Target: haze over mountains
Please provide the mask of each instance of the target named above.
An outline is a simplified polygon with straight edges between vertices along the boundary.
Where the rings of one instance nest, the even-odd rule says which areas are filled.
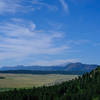
[[[88,72],[96,68],[98,65],[88,64],[83,64],[79,62],[75,63],[71,63],[65,64],[54,66],[25,66],[21,65],[10,67],[2,67],[1,66],[0,71],[16,70],[24,70],[37,71],[68,71],[66,72],[71,71],[77,71],[78,72],[79,71]]]

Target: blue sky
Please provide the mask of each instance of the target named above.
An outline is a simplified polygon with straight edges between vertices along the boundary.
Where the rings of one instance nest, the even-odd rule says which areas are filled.
[[[55,65],[70,62],[79,62],[95,64],[100,64],[100,10],[100,0],[0,0],[0,66],[9,65],[7,66],[20,65]]]

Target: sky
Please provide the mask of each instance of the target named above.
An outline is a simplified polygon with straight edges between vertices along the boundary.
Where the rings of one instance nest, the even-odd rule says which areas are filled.
[[[0,66],[5,66],[26,65],[57,65],[70,62],[79,62],[91,64],[100,64],[100,0],[0,0]]]

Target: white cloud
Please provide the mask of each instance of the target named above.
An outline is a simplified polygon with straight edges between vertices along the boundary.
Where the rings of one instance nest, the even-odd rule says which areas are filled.
[[[3,23],[0,24],[0,58],[1,60],[10,59],[20,59],[18,58],[23,59],[28,57],[28,56],[41,54],[44,55],[44,54],[53,55],[61,54],[65,51],[69,49],[69,47],[67,45],[61,44],[58,46],[57,46],[55,41],[59,42],[59,39],[62,39],[63,37],[60,32],[52,31],[42,31],[36,30],[36,25],[32,22],[27,21],[19,19],[13,19],[13,20],[9,22]]]
[[[17,12],[18,11],[22,11],[19,9],[23,9],[23,6],[19,3],[22,3],[18,0],[13,0],[15,1],[11,0],[0,0],[0,14],[3,14],[8,12],[13,13]]]
[[[26,13],[31,11],[32,12],[35,10],[39,10],[43,7],[53,10],[55,10],[53,9],[57,10],[57,7],[53,5],[49,5],[49,4],[42,2],[44,1],[34,0],[0,0],[0,14],[11,13],[15,13],[19,12],[23,13],[21,12]]]
[[[68,5],[65,1],[66,0],[59,0],[62,6],[66,13],[67,12],[68,14],[69,10]]]
[[[95,46],[99,47],[100,46],[100,42],[91,43],[94,45],[92,46]]]
[[[31,64],[32,65],[40,65],[45,66],[46,65],[50,66],[55,65],[63,65],[67,64],[71,62],[79,62],[79,59],[68,59],[62,60],[64,59],[61,59],[57,60],[45,60],[47,61],[44,60],[38,61]]]
[[[68,44],[77,45],[87,44],[90,43],[90,40],[84,39],[80,39],[82,40],[70,40],[67,42]]]
[[[37,0],[33,0],[32,3],[34,5],[38,5],[41,9],[41,7],[45,7],[52,10],[57,10],[58,8],[56,6],[47,4],[47,3],[42,2],[44,1]]]

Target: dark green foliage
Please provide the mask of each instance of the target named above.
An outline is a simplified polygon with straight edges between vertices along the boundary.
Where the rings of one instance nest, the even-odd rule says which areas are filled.
[[[46,87],[45,86],[36,88],[35,87],[31,89],[19,89],[21,90],[14,89],[13,91],[3,92],[0,93],[0,100],[100,100],[100,67],[98,67],[98,68],[89,73],[83,74],[85,75],[80,76],[74,80],[68,81],[70,82],[65,82],[59,85],[57,85]]]
[[[0,75],[0,79],[5,79],[5,77],[1,77]]]
[[[82,74],[86,72],[84,71],[45,71],[35,70],[37,71],[33,70],[10,70],[6,71],[0,71],[0,73],[4,73],[13,74],[31,74],[35,75],[33,74],[37,75],[35,74],[40,75],[38,74],[42,75],[41,74],[43,75],[50,74],[57,74],[70,75],[82,75]]]

